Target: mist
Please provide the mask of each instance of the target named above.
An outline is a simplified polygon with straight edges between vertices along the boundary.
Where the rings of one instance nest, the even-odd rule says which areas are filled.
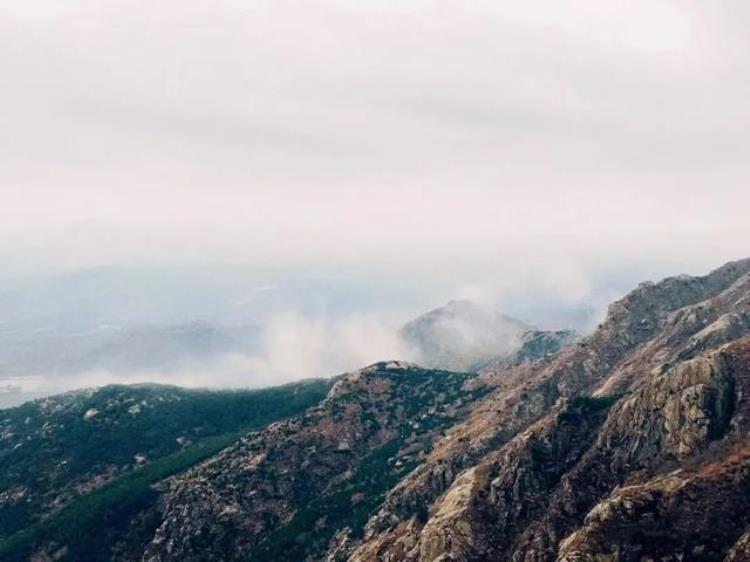
[[[603,286],[575,282],[574,277],[553,287],[531,282],[533,275],[517,275],[519,286],[488,281],[457,287],[435,280],[431,287],[383,275],[318,276],[295,270],[264,270],[236,268],[146,267],[113,266],[64,272],[27,272],[0,278],[0,305],[5,313],[0,323],[0,384],[23,389],[23,397],[107,384],[153,382],[203,387],[263,387],[311,377],[328,377],[383,360],[405,360],[438,367],[465,368],[481,358],[507,353],[519,344],[519,329],[506,330],[503,313],[517,316],[519,325],[547,329],[574,328],[584,333],[596,320],[597,308],[617,287],[602,279]],[[420,331],[416,341],[404,337],[404,325],[455,298],[468,299],[475,304],[457,314],[444,314]]]
[[[733,0],[629,2],[435,2],[428,0],[340,2],[184,1],[178,9],[161,2],[0,1],[0,105],[0,367],[3,375],[37,374],[58,382],[85,374],[76,384],[152,378],[190,384],[254,385],[337,372],[385,357],[411,355],[396,335],[405,322],[452,299],[468,299],[540,328],[588,330],[600,319],[608,303],[642,281],[680,273],[697,274],[749,254],[750,136],[747,5]],[[99,359],[102,346],[132,346],[136,357],[146,356],[151,341],[164,341],[158,365],[123,360],[113,368]],[[176,358],[197,329],[217,347],[206,356]]]
[[[112,384],[154,383],[171,384],[190,387],[249,388],[267,387],[307,378],[328,377],[355,369],[381,360],[394,359],[408,360],[417,358],[416,351],[408,348],[398,334],[398,330],[373,317],[353,316],[334,321],[321,318],[306,318],[294,312],[285,312],[272,316],[262,332],[254,353],[231,352],[219,354],[202,359],[181,358],[175,365],[151,370],[120,369],[116,371],[98,370],[70,373],[63,377],[44,377],[36,380],[29,390],[47,393]]]
[[[338,272],[348,268],[427,280],[457,268],[469,273],[451,281],[455,288],[474,277],[532,262],[565,261],[564,270],[590,270],[657,263],[672,269],[703,269],[746,253],[747,162],[750,76],[744,61],[750,41],[742,25],[749,7],[734,1],[601,3],[582,0],[566,5],[544,0],[520,8],[515,2],[359,2],[356,7],[339,2],[182,2],[178,12],[167,3],[30,1],[0,3],[0,55],[4,70],[1,168],[0,255],[6,267],[75,269],[103,265],[238,265]]]

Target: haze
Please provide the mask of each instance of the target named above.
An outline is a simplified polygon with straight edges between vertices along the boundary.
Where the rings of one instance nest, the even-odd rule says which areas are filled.
[[[275,281],[305,285],[311,279],[338,279],[354,297],[341,304],[337,290],[326,288],[325,309],[340,307],[335,322],[364,318],[364,324],[394,326],[411,315],[454,297],[468,297],[527,312],[538,323],[553,309],[597,308],[635,280],[682,272],[699,273],[748,253],[750,90],[748,4],[741,2],[555,2],[369,2],[195,2],[0,0],[0,199],[0,268],[9,279],[48,279],[106,265],[161,271],[171,281],[177,268],[231,279],[230,270],[275,272]],[[312,313],[304,298],[277,306],[263,319],[293,317],[314,323],[333,315]],[[248,292],[267,285],[261,274],[243,274]],[[315,337],[325,343],[340,329],[326,324]]]

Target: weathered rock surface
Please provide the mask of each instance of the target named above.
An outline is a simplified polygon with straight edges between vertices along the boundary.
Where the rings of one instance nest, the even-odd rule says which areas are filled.
[[[302,506],[347,485],[364,459],[387,444],[403,440],[394,463],[396,469],[407,465],[433,438],[432,433],[446,423],[452,423],[478,391],[470,384],[477,376],[421,369],[411,364],[391,362],[377,364],[345,376],[337,382],[321,405],[286,421],[273,424],[263,431],[249,435],[217,456],[165,484],[164,519],[144,557],[146,561],[243,559],[264,557],[263,542],[270,533],[291,523]],[[367,494],[368,489],[351,493],[350,505],[363,500],[356,493]],[[315,524],[325,528],[325,520]]]
[[[388,560],[554,560],[561,541],[582,525],[588,511],[619,486],[683,466],[704,454],[721,455],[711,449],[712,443],[745,439],[745,373],[750,367],[750,359],[745,355],[750,281],[747,261],[728,265],[703,278],[677,277],[655,284],[645,284],[611,307],[607,318],[596,332],[573,349],[560,352],[554,359],[499,372],[496,390],[476,405],[471,415],[436,445],[431,457],[391,491],[382,508],[368,521],[366,537],[350,556],[351,560],[365,561]],[[412,516],[418,509],[428,509],[429,517],[423,525]],[[574,431],[564,421],[572,415],[578,416]],[[493,372],[482,376],[493,382]],[[738,342],[722,349],[726,342]]]

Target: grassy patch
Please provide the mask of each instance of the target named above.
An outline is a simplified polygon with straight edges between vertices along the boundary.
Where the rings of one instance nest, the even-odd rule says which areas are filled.
[[[607,410],[619,400],[623,395],[617,395],[596,397],[590,396],[577,396],[571,400],[566,409],[565,414],[573,416],[578,415],[592,415]]]

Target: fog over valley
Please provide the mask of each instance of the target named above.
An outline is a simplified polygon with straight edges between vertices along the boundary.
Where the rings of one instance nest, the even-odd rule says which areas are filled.
[[[528,7],[511,3],[371,2],[219,2],[210,9],[199,1],[165,2],[0,1],[0,59],[3,75],[0,151],[0,376],[36,376],[23,384],[57,389],[116,381],[156,380],[183,384],[258,385],[339,372],[382,357],[419,358],[398,332],[405,323],[452,300],[467,300],[540,328],[591,330],[603,315],[606,305],[641,281],[680,272],[698,274],[747,253],[749,89],[747,7],[736,2],[633,2],[626,6],[576,0],[569,9],[547,0]]]
[[[111,383],[150,382],[213,387],[260,387],[310,377],[331,376],[384,358],[441,362],[436,353],[469,357],[464,363],[503,353],[519,345],[518,336],[532,326],[548,329],[572,328],[585,333],[598,320],[603,300],[618,287],[603,287],[599,292],[567,298],[538,289],[534,292],[498,293],[494,299],[472,287],[451,291],[437,286],[429,292],[420,287],[355,278],[308,275],[284,271],[257,271],[234,268],[147,268],[110,266],[69,272],[37,273],[4,277],[0,289],[0,299],[6,313],[0,325],[0,383],[6,392],[0,395],[5,404],[52,392]],[[429,326],[405,336],[402,327],[436,306],[441,313],[430,317]],[[502,313],[519,317],[509,330]],[[429,339],[439,344],[427,352],[419,346]]]

